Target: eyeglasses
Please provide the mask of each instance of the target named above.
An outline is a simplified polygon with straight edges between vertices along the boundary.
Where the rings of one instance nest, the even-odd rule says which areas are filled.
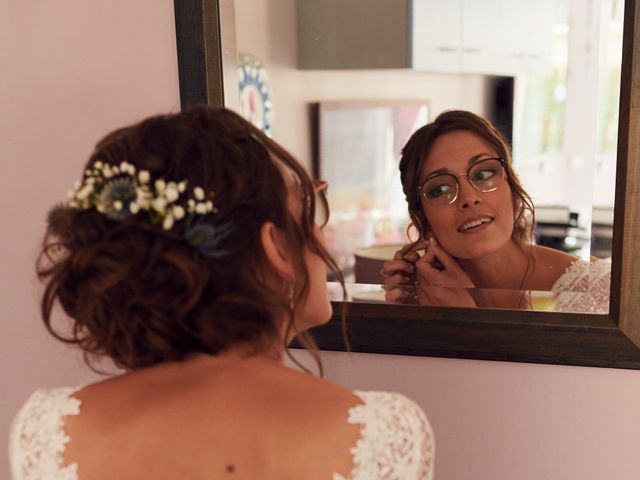
[[[431,204],[437,206],[447,206],[455,202],[458,196],[459,190],[459,182],[458,177],[467,176],[470,183],[477,191],[484,192],[489,192],[494,191],[504,182],[505,176],[504,165],[505,159],[500,157],[492,157],[483,159],[471,165],[467,172],[456,175],[446,173],[438,174],[429,178],[419,185],[417,191]]]
[[[328,222],[330,213],[329,208],[328,200],[326,195],[328,187],[328,182],[319,180],[314,182],[315,206],[315,211],[314,222],[319,228],[323,228]]]

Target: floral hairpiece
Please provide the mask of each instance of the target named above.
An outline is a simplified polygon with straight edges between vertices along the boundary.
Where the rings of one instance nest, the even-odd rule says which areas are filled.
[[[177,182],[169,181],[159,178],[151,185],[150,173],[145,170],[136,171],[135,165],[123,161],[118,167],[96,161],[93,166],[85,171],[82,181],[76,182],[73,189],[68,192],[69,200],[63,208],[86,210],[93,208],[112,220],[121,221],[140,212],[147,212],[152,223],[159,225],[165,230],[171,230],[176,222],[186,219],[188,223],[185,232],[185,239],[205,256],[219,259],[231,252],[219,248],[219,243],[230,234],[234,226],[229,222],[219,226],[195,221],[195,217],[218,213],[213,201],[214,193],[206,194],[203,188],[197,186],[191,189],[191,195],[184,200],[184,196],[189,192],[187,179]]]

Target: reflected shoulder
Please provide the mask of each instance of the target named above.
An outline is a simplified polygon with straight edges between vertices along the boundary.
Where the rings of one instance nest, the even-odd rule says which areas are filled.
[[[555,282],[578,258],[578,257],[562,251],[542,246],[537,245],[533,247],[535,263],[535,270],[534,275],[536,278],[536,284],[541,284],[547,288],[539,288],[542,290],[550,289]]]

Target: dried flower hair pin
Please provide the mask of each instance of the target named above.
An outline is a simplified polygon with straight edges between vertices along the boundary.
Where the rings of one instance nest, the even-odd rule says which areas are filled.
[[[85,171],[82,181],[75,182],[74,189],[68,192],[69,200],[66,205],[54,207],[54,209],[67,208],[86,210],[94,208],[111,220],[120,221],[142,212],[147,212],[152,223],[160,226],[165,230],[171,230],[176,222],[186,219],[185,238],[189,243],[204,255],[211,258],[221,258],[231,251],[219,249],[220,243],[233,231],[233,226],[230,222],[217,226],[196,220],[195,218],[217,213],[217,209],[213,203],[214,192],[206,194],[203,188],[197,186],[191,189],[191,195],[184,200],[185,195],[189,192],[187,179],[177,182],[169,181],[159,178],[151,185],[150,173],[145,170],[136,171],[135,165],[123,161],[118,167],[96,161],[93,166]],[[50,221],[55,216],[50,214]]]

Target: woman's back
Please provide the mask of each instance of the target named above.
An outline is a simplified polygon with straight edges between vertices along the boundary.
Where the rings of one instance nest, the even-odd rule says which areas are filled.
[[[321,230],[328,220],[328,207],[321,183],[314,183],[301,165],[282,148],[234,112],[200,107],[176,114],[152,117],[102,138],[69,194],[69,201],[52,209],[37,271],[45,286],[41,307],[44,324],[56,338],[81,348],[88,358],[104,356],[129,373],[81,389],[38,390],[18,414],[12,430],[11,457],[14,480],[37,479],[92,480],[113,479],[206,478],[269,479],[296,478],[315,479],[429,478],[432,470],[433,443],[430,427],[420,408],[400,395],[378,392],[352,392],[283,366],[286,348],[296,337],[301,346],[316,349],[308,330],[331,320],[332,308],[327,292],[327,268],[341,279],[340,272],[324,246]],[[53,311],[59,306],[70,318],[68,329],[53,321]]]
[[[288,369],[280,364],[258,357],[241,360],[224,357],[197,356],[183,363],[170,363],[118,377],[83,388],[73,395],[80,403],[79,414],[66,416],[63,429],[70,440],[62,454],[63,465],[78,464],[78,476],[58,477],[82,480],[164,478],[218,478],[228,475],[238,479],[303,478],[307,479],[354,478],[370,478],[373,471],[377,478],[431,478],[433,467],[433,438],[428,422],[417,406],[402,396],[380,392],[352,392],[317,378]],[[30,431],[28,418],[21,430]],[[16,479],[31,477],[14,474]]]

